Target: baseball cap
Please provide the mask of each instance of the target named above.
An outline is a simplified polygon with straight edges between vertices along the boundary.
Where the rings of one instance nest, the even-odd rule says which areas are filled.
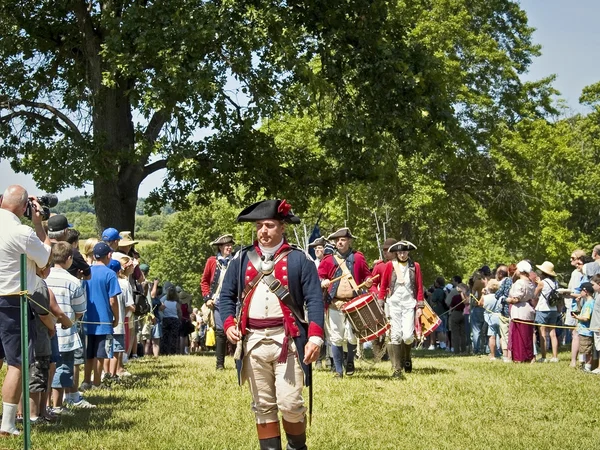
[[[57,214],[49,218],[47,222],[49,231],[56,232],[64,230],[73,226],[67,222],[69,221],[67,219],[64,215]]]
[[[94,258],[98,259],[102,258],[108,255],[112,252],[112,250],[109,245],[105,243],[107,242],[99,242],[94,246],[93,250]]]
[[[105,241],[110,241],[121,240],[123,236],[120,236],[119,231],[114,228],[108,228],[103,231],[102,236],[102,240]]]
[[[143,263],[139,265],[140,270],[143,272],[148,272],[150,268],[148,264]]]
[[[119,261],[112,259],[111,259],[108,264],[107,267],[117,273],[121,271],[122,267]]]

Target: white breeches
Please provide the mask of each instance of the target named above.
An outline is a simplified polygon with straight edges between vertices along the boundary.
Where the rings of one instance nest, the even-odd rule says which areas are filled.
[[[343,346],[344,341],[355,346],[357,343],[357,339],[352,330],[350,322],[341,311],[329,306],[326,323],[326,332],[330,343],[335,346]]]
[[[388,307],[391,326],[390,333],[392,344],[400,344],[403,342],[408,345],[412,344],[414,340],[414,325],[415,311],[414,306],[408,306],[395,303],[388,300],[389,308]]]

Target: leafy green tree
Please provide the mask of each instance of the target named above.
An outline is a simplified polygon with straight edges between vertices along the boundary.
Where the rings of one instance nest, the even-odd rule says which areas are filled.
[[[225,198],[215,198],[208,206],[197,206],[187,211],[173,214],[165,224],[162,230],[162,234],[158,242],[144,247],[141,258],[151,266],[150,277],[158,277],[162,281],[167,280],[179,285],[192,294],[198,302],[201,298],[200,282],[207,258],[216,253],[209,243],[222,234],[233,234],[237,244],[250,244],[252,240],[252,224],[237,224],[235,220],[241,208],[231,205]]]
[[[364,0],[311,3],[299,2],[173,0],[168,2],[27,1],[5,0],[0,5],[0,156],[12,159],[13,168],[30,173],[45,189],[54,190],[94,181],[94,204],[100,225],[133,230],[138,187],[144,178],[159,169],[167,168],[164,187],[149,197],[152,203],[171,200],[178,209],[194,193],[197,200],[210,200],[213,191],[234,197],[234,186],[245,185],[250,198],[260,191],[309,203],[302,191],[329,191],[342,181],[376,179],[382,162],[395,161],[395,154],[450,157],[459,153],[474,155],[487,145],[501,123],[515,124],[524,115],[540,116],[548,107],[548,80],[524,85],[519,78],[539,50],[531,41],[532,30],[518,3],[509,0],[405,1]],[[313,153],[299,148],[293,153],[279,151],[271,136],[255,127],[262,118],[274,118],[283,112],[306,113],[309,107],[327,120],[318,135],[323,153]],[[193,133],[208,126],[214,133],[199,141]],[[321,170],[319,179],[304,177]],[[240,89],[230,89],[231,79]]]

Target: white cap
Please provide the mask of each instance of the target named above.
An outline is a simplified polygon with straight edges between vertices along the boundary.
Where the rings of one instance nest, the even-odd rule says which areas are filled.
[[[517,267],[516,267],[519,272],[524,272],[529,273],[532,271],[532,267],[530,263],[524,260],[521,260],[517,265]]]

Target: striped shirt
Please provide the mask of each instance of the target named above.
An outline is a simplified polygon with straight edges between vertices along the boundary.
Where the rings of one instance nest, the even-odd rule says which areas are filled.
[[[53,267],[46,281],[48,288],[52,290],[56,298],[58,305],[67,317],[74,322],[76,313],[85,313],[87,306],[87,302],[84,290],[79,280],[60,267]],[[83,347],[75,324],[70,328],[65,330],[57,323],[56,332],[59,344],[59,350],[63,352],[71,351]]]

